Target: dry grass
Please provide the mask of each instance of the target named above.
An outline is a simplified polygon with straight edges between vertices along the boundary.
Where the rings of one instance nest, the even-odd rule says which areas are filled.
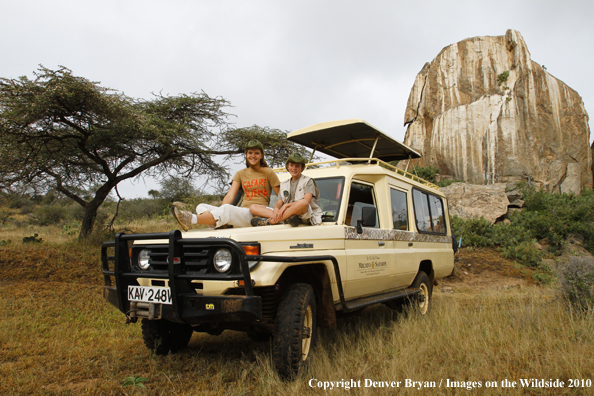
[[[378,305],[339,319],[339,330],[321,330],[318,346],[309,370],[294,382],[286,383],[279,380],[271,367],[269,343],[254,343],[245,334],[228,331],[217,337],[195,332],[188,349],[176,355],[154,356],[143,346],[139,324],[124,325],[125,317],[102,298],[98,247],[71,242],[67,244],[22,245],[0,248],[0,301],[4,302],[0,318],[0,395],[122,395],[126,394],[153,395],[306,395],[323,394],[344,395],[441,394],[456,395],[470,393],[466,388],[443,388],[446,379],[458,381],[481,381],[483,385],[478,394],[591,394],[593,389],[503,389],[485,390],[485,381],[517,380],[521,378],[590,379],[594,370],[594,359],[589,351],[594,349],[594,318],[572,315],[553,288],[524,287],[495,292],[491,291],[448,294],[434,293],[434,308],[428,316],[394,316],[388,308]],[[362,388],[325,390],[308,386],[310,379],[321,381],[361,380]],[[404,380],[443,382],[442,388],[418,390],[404,387]],[[147,377],[146,389],[122,388],[122,380],[130,375]],[[376,381],[402,381],[400,389],[364,387],[366,379]]]

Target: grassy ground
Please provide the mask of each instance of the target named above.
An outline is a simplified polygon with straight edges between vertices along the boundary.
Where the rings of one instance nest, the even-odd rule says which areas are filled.
[[[124,316],[102,298],[102,291],[98,247],[69,241],[52,242],[28,245],[16,243],[0,248],[0,301],[4,302],[0,317],[0,395],[302,395],[330,394],[335,395],[448,394],[593,394],[593,388],[501,388],[501,380],[559,379],[568,384],[568,379],[592,379],[594,359],[590,352],[594,347],[594,318],[574,315],[558,297],[554,286],[541,287],[527,284],[501,289],[458,287],[443,293],[441,286],[435,288],[433,309],[427,317],[411,315],[396,316],[385,306],[377,305],[339,319],[338,331],[321,330],[318,346],[309,369],[293,383],[281,382],[271,368],[269,343],[255,343],[244,334],[228,331],[219,336],[195,333],[187,349],[176,355],[154,356],[143,345],[139,324],[126,325]],[[342,380],[360,382],[360,387],[323,389],[317,383]],[[130,376],[147,378],[146,389],[122,387],[123,379]],[[367,381],[401,381],[400,388],[365,387]],[[405,387],[407,380],[441,384],[440,389]],[[466,381],[481,381],[481,388],[468,391]],[[459,271],[467,271],[472,260],[466,256]],[[486,389],[486,381],[497,381],[497,389]],[[448,380],[464,386],[445,388]]]

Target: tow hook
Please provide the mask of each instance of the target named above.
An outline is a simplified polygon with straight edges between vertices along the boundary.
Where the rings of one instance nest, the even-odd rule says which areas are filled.
[[[125,324],[136,323],[138,319],[138,317],[132,317],[128,314],[126,314],[126,320]]]

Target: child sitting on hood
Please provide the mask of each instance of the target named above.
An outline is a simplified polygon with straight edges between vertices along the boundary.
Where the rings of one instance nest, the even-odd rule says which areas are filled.
[[[312,178],[302,174],[307,162],[304,157],[298,153],[293,153],[288,158],[286,162],[286,169],[291,174],[291,178],[285,181],[280,184],[280,193],[275,206],[272,210],[262,205],[253,204],[250,208],[250,213],[255,216],[251,221],[252,226],[274,225],[284,221],[294,227],[302,223],[304,224],[319,225],[322,221],[322,212],[317,203],[319,196],[319,191],[315,182]]]

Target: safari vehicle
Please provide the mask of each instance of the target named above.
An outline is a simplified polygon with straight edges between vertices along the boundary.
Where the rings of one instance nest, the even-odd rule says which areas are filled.
[[[126,315],[128,323],[142,319],[142,333],[146,346],[157,354],[172,353],[186,347],[194,331],[217,335],[227,329],[243,331],[255,340],[267,340],[272,336],[272,358],[280,377],[290,378],[299,372],[315,346],[318,326],[336,328],[338,315],[380,302],[396,310],[403,304],[411,304],[422,314],[426,314],[430,308],[434,280],[452,274],[454,257],[446,199],[437,186],[390,165],[386,161],[419,158],[419,154],[361,120],[347,120],[319,124],[288,134],[290,140],[337,158],[308,165],[304,174],[314,178],[320,191],[319,204],[323,212],[323,223],[318,226],[301,225],[295,228],[284,224],[259,227],[191,230],[152,234],[116,235],[115,240],[102,245],[102,263],[105,282],[104,297]],[[290,177],[286,171],[278,169],[280,180]]]

